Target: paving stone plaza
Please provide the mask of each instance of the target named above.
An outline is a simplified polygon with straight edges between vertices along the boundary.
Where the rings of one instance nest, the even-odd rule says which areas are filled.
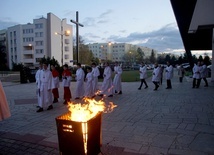
[[[140,82],[123,83],[123,95],[114,95],[114,97],[104,99],[107,101],[113,101],[118,107],[111,113],[107,114],[103,114],[102,123],[102,154],[109,155],[133,155],[137,154],[152,155],[163,155],[167,154],[174,155],[203,155],[214,154],[214,85],[211,84],[209,79],[209,87],[204,87],[204,83],[202,80],[200,88],[196,89],[192,89],[192,79],[188,77],[184,79],[183,83],[179,83],[178,77],[174,77],[172,81],[172,89],[165,89],[167,83],[164,81],[157,91],[153,91],[154,85],[151,81],[151,79],[147,79],[148,89],[138,90]],[[36,89],[35,83],[31,83],[23,84],[7,82],[2,82],[9,104],[12,116],[10,118],[0,122],[0,155],[32,155],[59,154],[57,131],[55,118],[67,112],[69,108],[62,104],[63,91],[61,87],[59,91],[61,97],[59,103],[53,103],[54,109],[49,111],[44,110],[42,113],[36,113],[37,108]],[[72,81],[71,86],[72,95],[74,92],[76,83]]]

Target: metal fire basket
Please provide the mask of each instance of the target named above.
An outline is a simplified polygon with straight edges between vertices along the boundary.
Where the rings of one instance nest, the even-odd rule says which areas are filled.
[[[61,155],[96,155],[100,153],[101,152],[100,148],[101,144],[101,126],[102,114],[101,112],[99,113],[94,117],[88,121],[86,122],[78,122],[70,120],[70,112],[68,112],[56,118],[56,122],[58,135],[59,150]],[[83,133],[83,129],[85,125],[88,133]],[[87,152],[85,152],[85,149],[87,149]]]

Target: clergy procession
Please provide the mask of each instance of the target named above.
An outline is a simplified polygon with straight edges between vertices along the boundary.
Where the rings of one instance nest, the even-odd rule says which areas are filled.
[[[104,63],[103,79],[102,83],[100,87],[98,85],[98,78],[101,74],[99,69],[95,62],[91,64],[91,67],[86,67],[86,73],[83,69],[80,63],[77,63],[77,68],[76,73],[73,77],[75,77],[76,85],[74,92],[74,100],[85,98],[83,97],[93,98],[97,96],[106,97],[112,97],[116,94],[121,95],[122,93],[122,82],[121,78],[123,71],[121,65],[117,62],[114,63],[114,68],[111,68],[109,62]],[[53,65],[49,69],[47,62],[40,65],[38,70],[35,76],[37,88],[38,108],[37,112],[42,112],[45,108],[48,110],[54,109],[52,103],[56,103],[59,102],[59,93],[58,89],[60,86],[59,73]],[[162,84],[163,76],[164,71],[165,73],[166,85],[166,89],[172,89],[172,85],[171,80],[173,78],[174,70],[173,66],[168,62],[166,66],[160,65],[157,63],[154,64],[154,68],[152,72],[152,76],[151,80],[154,85],[154,91],[157,91]],[[206,65],[202,62],[198,62],[192,69],[193,75],[193,84],[192,88],[199,88],[202,78],[205,83],[205,87],[208,87],[207,76],[207,69]],[[63,65],[62,80],[62,86],[64,90],[64,94],[63,98],[64,100],[63,104],[67,105],[72,98],[72,94],[70,89],[71,79],[72,81],[72,74],[67,64]],[[148,86],[146,80],[148,76],[147,71],[147,65],[142,61],[139,71],[140,85],[138,89],[140,91],[144,83],[145,87],[143,88],[147,90]],[[184,76],[185,70],[182,66],[178,66],[178,73],[180,84]]]
[[[91,67],[87,67],[87,71],[86,75],[82,68],[80,63],[77,63],[77,68],[75,76],[76,83],[76,87],[74,95],[75,96],[74,100],[85,98],[83,97],[93,98],[97,95],[103,97],[103,96],[112,97],[114,93],[118,94],[122,94],[122,90],[121,79],[122,69],[116,61],[114,69],[114,78],[112,81],[112,70],[109,65],[109,63],[104,64],[105,67],[103,75],[103,80],[102,84],[101,89],[98,89],[98,78],[100,74],[99,68],[97,67],[96,63],[92,63]],[[51,65],[51,69],[49,68],[47,63],[42,63],[44,64],[40,64],[39,68],[36,73],[35,77],[36,81],[37,89],[38,109],[37,112],[42,112],[45,108],[49,110],[53,109],[53,103],[59,102],[59,93],[58,89],[60,86],[59,73],[56,69],[55,66]],[[72,94],[70,89],[70,85],[72,77],[72,74],[66,63],[63,67],[62,78],[62,84],[61,84],[64,89],[64,94],[63,98],[64,100],[63,104],[67,105],[72,98]]]

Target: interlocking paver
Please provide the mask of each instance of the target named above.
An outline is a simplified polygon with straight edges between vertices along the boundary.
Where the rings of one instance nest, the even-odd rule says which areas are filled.
[[[164,89],[166,85],[165,80],[158,90],[153,92],[154,86],[148,78],[149,89],[137,90],[140,82],[123,83],[123,95],[116,95],[112,98],[107,98],[106,101],[112,101],[119,106],[110,114],[103,114],[103,121],[102,129],[103,145],[102,149],[105,154],[114,154],[129,155],[138,153],[141,154],[198,154],[214,154],[214,140],[213,136],[214,132],[214,106],[213,102],[214,98],[213,94],[214,87],[210,82],[210,86],[206,88],[201,86],[199,89],[191,89],[192,79],[186,79],[183,83],[179,83],[176,75],[172,81],[173,89],[169,90]],[[14,154],[14,150],[18,154],[59,154],[58,145],[58,141],[55,118],[60,115],[68,111],[68,107],[62,104],[63,89],[60,86],[60,102],[53,104],[54,109],[50,111],[45,111],[41,113],[36,113],[36,88],[35,83],[21,84],[15,84],[7,82],[2,82],[8,99],[12,116],[8,119],[0,122],[0,154]],[[73,95],[75,87],[75,82],[71,82],[71,89]]]

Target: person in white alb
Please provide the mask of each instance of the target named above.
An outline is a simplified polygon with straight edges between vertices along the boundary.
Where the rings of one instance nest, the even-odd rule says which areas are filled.
[[[85,74],[82,68],[81,69],[81,64],[79,63],[77,63],[76,79],[76,88],[75,95],[76,95],[75,99],[79,99],[84,96],[84,92],[85,94],[84,89],[84,82]]]
[[[39,104],[39,110],[38,108],[37,112],[42,112],[44,107],[45,108],[48,107],[47,110],[49,110],[53,109],[52,102],[52,91],[51,93],[52,87],[52,75],[51,71],[47,69],[48,65],[47,63],[43,63],[43,70],[41,71],[39,79],[38,84],[39,93],[41,101]]]
[[[205,83],[204,87],[208,87],[208,83],[206,77],[207,79],[208,74],[208,70],[206,64],[205,65],[203,61],[201,61],[201,67],[202,65],[201,73],[201,77],[204,81]]]
[[[72,96],[70,88],[71,77],[72,75],[69,69],[68,70],[68,65],[66,64],[64,65],[63,66],[63,70],[64,70],[62,74],[62,86],[64,89],[64,97],[63,95],[64,100],[63,104],[67,105],[70,101],[70,100],[72,97]]]
[[[87,69],[87,74],[85,79],[86,85],[85,93],[85,97],[93,98],[94,97],[93,86],[93,82],[92,84],[93,78],[92,69],[93,68],[89,67]]]
[[[43,67],[41,62],[39,65],[39,68],[36,73],[35,76],[37,88],[36,95],[37,93],[38,106],[37,107],[39,107],[39,106],[41,103],[40,104],[41,101],[39,91],[38,84],[41,72],[42,72],[42,69]]]
[[[192,88],[199,88],[201,80],[201,74],[202,68],[199,60],[197,63],[197,65],[195,64],[192,70],[193,70],[193,84]]]
[[[105,95],[109,97],[113,97],[113,93],[112,80],[112,69],[110,67],[108,62],[106,62],[105,65],[104,73],[103,74],[103,79],[104,77],[101,88],[101,92],[99,96],[103,96]]]
[[[97,66],[96,67],[96,63],[92,63],[91,67],[92,65],[92,70],[93,80],[92,80],[93,94],[94,94],[93,97],[95,97],[96,92],[97,94],[98,87],[97,89],[98,80],[98,76],[100,76],[100,72]]]
[[[147,77],[147,68],[145,64],[144,63],[143,61],[141,64],[141,66],[139,70],[141,83],[139,88],[137,89],[140,90],[141,90],[141,88],[144,82],[145,86],[145,89],[149,88],[148,87],[148,86],[145,80]]]
[[[165,74],[167,82],[167,86],[166,89],[172,89],[171,80],[173,76],[173,67],[168,61],[167,63],[167,67],[165,69]]]
[[[52,93],[54,98],[53,103],[57,103],[58,102],[59,94],[58,90],[59,86],[59,73],[56,69],[54,65],[51,65],[51,69],[53,78],[52,83],[53,87],[52,85],[53,90],[52,88]]]
[[[160,80],[160,66],[159,68],[158,63],[155,63],[154,68],[152,74],[152,82],[154,83],[155,87],[154,91],[156,91],[158,89]]]
[[[115,73],[113,81],[114,92],[120,94],[122,94],[122,88],[121,79],[122,69],[119,65],[118,62],[115,62],[114,71],[114,75]]]

